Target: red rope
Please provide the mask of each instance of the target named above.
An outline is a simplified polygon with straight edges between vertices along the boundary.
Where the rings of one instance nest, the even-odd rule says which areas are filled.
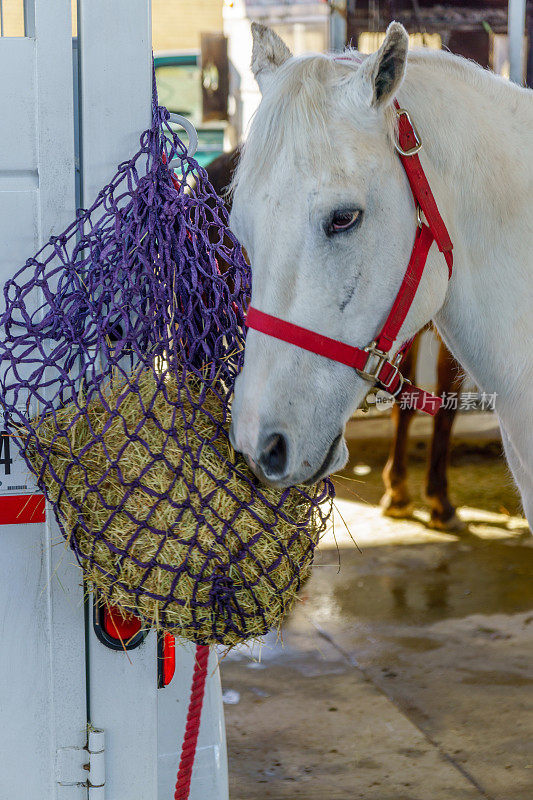
[[[174,796],[174,800],[188,800],[200,724],[201,714],[204,696],[206,679],[208,666],[209,646],[203,645],[197,645],[195,662],[188,714]]]

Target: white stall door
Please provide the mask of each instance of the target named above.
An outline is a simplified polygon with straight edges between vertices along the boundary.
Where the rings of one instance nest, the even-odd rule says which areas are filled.
[[[109,649],[96,638],[89,614],[85,631],[82,577],[48,510],[46,522],[6,523],[15,493],[31,495],[31,483],[23,465],[13,460],[7,476],[0,456],[0,778],[0,798],[16,800],[170,800],[173,794],[193,667],[193,650],[177,647],[175,677],[165,689],[157,689],[156,636],[151,632],[140,647],[126,654]],[[0,39],[0,281],[2,285],[53,234],[61,233],[75,213],[75,136],[80,160],[81,203],[87,207],[115,172],[117,164],[129,158],[138,148],[140,132],[149,125],[151,104],[151,33],[149,0],[78,0],[78,36],[73,73],[70,3],[65,0],[26,0],[26,37]],[[228,800],[227,769],[219,673],[212,658],[190,800]],[[105,733],[91,735],[88,746],[87,723]],[[89,788],[89,777],[99,786]]]
[[[0,470],[0,546],[0,797],[12,800],[85,799],[83,760],[86,731],[85,670],[83,596],[79,569],[73,565],[73,556],[64,549],[57,527],[52,523],[10,523],[14,499],[32,492],[29,478],[12,445],[9,453],[12,463],[4,458]],[[27,36],[19,38],[0,37],[0,281],[1,285],[54,233],[60,233],[69,222],[75,209],[72,59],[70,4],[60,0],[36,0],[26,3]]]

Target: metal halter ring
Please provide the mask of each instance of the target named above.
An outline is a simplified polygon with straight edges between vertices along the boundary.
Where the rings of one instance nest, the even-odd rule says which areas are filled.
[[[187,157],[192,157],[196,152],[198,145],[198,135],[196,129],[188,119],[180,114],[170,113],[169,116],[169,121],[184,128],[187,133],[189,141],[187,152]]]
[[[422,146],[422,141],[414,124],[411,119],[408,110],[401,108],[396,109],[397,117],[405,116],[412,130],[415,140],[415,145],[408,150],[404,150],[397,140],[394,144],[396,149],[401,155],[408,157],[414,155],[419,152]]]

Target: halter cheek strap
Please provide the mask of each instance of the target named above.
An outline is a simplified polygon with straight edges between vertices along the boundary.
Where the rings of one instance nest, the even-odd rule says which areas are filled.
[[[399,366],[411,343],[406,342],[393,359],[389,358],[390,351],[411,306],[421,279],[431,245],[435,241],[446,261],[450,279],[453,265],[453,245],[440,213],[418,156],[422,143],[406,109],[401,108],[395,99],[394,103],[398,117],[398,140],[395,146],[407,176],[417,210],[418,226],[410,259],[401,285],[391,310],[381,330],[373,341],[364,348],[355,347],[262,312],[250,305],[247,315],[247,326],[256,330],[352,368],[362,377],[393,395],[400,402],[405,402],[410,407],[434,415],[443,403],[441,399],[413,385],[400,374]],[[423,212],[426,222],[420,220]]]

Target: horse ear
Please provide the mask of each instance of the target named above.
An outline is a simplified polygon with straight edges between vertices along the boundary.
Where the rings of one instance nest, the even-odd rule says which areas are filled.
[[[406,66],[408,46],[408,35],[404,27],[399,22],[392,22],[388,27],[385,38],[379,50],[368,57],[363,63],[359,71],[359,77],[363,82],[366,89],[365,93],[371,105],[376,108],[384,105],[391,101],[402,82]]]
[[[292,56],[291,52],[279,36],[273,30],[259,23],[252,22],[251,28],[253,41],[252,58],[251,65],[252,71],[262,92],[265,88],[275,71],[280,66]]]

